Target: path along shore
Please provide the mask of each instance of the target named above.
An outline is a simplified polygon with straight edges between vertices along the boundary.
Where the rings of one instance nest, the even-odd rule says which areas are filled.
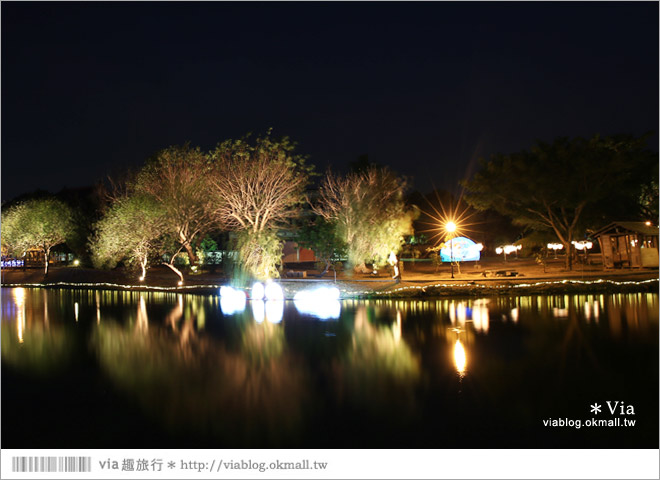
[[[401,282],[396,282],[383,271],[380,275],[360,274],[348,275],[344,272],[335,273],[331,271],[322,278],[316,278],[313,271],[308,272],[308,278],[287,278],[286,273],[291,270],[285,268],[285,277],[278,280],[282,285],[286,298],[292,298],[297,291],[322,285],[335,285],[340,290],[342,298],[364,297],[369,298],[414,298],[450,296],[472,296],[546,294],[644,292],[658,293],[659,269],[632,269],[604,270],[598,265],[579,265],[570,271],[564,271],[561,262],[550,263],[545,269],[529,260],[503,262],[482,262],[478,265],[462,264],[460,273],[456,271],[452,280],[450,267],[444,266],[437,270],[428,263],[405,264]],[[41,269],[6,269],[2,271],[1,284],[5,287],[87,288],[145,291],[172,291],[184,293],[217,294],[219,286],[230,283],[222,274],[205,273],[186,276],[184,286],[178,286],[178,278],[166,267],[157,267],[150,270],[145,281],[141,283],[135,276],[121,270],[107,271],[75,267],[53,267],[45,279]]]

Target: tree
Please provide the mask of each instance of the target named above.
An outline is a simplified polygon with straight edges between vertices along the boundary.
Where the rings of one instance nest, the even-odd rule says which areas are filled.
[[[530,150],[508,155],[497,154],[489,161],[481,161],[481,169],[470,181],[464,182],[467,203],[480,210],[492,209],[511,218],[515,224],[540,229],[550,229],[565,247],[567,269],[572,268],[571,243],[578,233],[584,230],[589,222],[602,221],[614,205],[630,204],[630,199],[636,199],[646,176],[653,167],[657,168],[657,155],[644,149],[645,137],[637,138],[627,135],[604,137],[596,136],[588,140],[580,138],[558,138],[552,143],[537,142]]]
[[[335,223],[331,222],[320,216],[316,216],[315,218],[300,227],[296,234],[296,242],[301,247],[311,249],[314,253],[316,258],[325,262],[325,268],[320,274],[322,277],[330,269],[333,259],[342,255],[346,250],[346,246],[342,240],[338,237],[337,230]]]
[[[312,168],[305,164],[305,157],[293,153],[296,145],[286,137],[279,140],[271,139],[269,131],[266,136],[256,138],[253,143],[249,143],[249,136],[238,140],[228,140],[219,144],[210,155],[214,165],[213,174],[209,179],[210,187],[209,197],[215,206],[214,213],[216,221],[225,228],[239,233],[240,245],[252,245],[263,258],[257,259],[251,253],[250,258],[241,256],[244,265],[254,276],[277,275],[272,262],[281,251],[281,246],[275,235],[276,230],[297,215],[298,207],[304,202],[304,193]],[[248,252],[241,248],[239,252]],[[253,244],[260,241],[265,243]]]
[[[198,148],[193,148],[187,144],[183,146],[174,146],[163,150],[150,160],[138,174],[132,189],[138,195],[151,197],[160,205],[165,213],[165,222],[174,242],[178,246],[167,265],[176,272],[173,262],[182,250],[186,250],[191,264],[197,263],[196,251],[202,239],[216,225],[213,205],[208,189],[208,181],[211,171],[211,166],[207,156]]]
[[[10,251],[24,256],[29,249],[38,249],[43,253],[45,264],[44,276],[48,276],[49,260],[50,252],[53,247],[64,243],[70,238],[75,230],[72,210],[64,203],[51,197],[31,200],[18,204],[8,209],[2,216],[2,241]]]
[[[343,178],[328,172],[321,186],[319,200],[313,208],[316,213],[336,226],[336,234],[346,245],[349,264],[354,267],[363,266],[368,261],[378,265],[384,264],[391,252],[398,252],[406,234],[412,233],[412,222],[415,211],[407,209],[403,199],[405,182],[386,168],[379,168],[372,166],[360,172],[351,173]]]
[[[113,268],[118,262],[123,260],[129,265],[133,265],[140,268],[141,274],[140,280],[145,279],[150,256],[162,245],[162,239],[166,231],[167,225],[165,208],[151,197],[142,195],[134,195],[117,201],[96,225],[96,232],[91,240],[90,245],[94,266],[98,268],[106,267]]]
[[[638,202],[640,209],[641,216],[646,220],[650,219],[654,219],[657,221],[659,214],[659,201],[658,176],[656,171],[655,178],[642,186],[641,192],[638,198]]]

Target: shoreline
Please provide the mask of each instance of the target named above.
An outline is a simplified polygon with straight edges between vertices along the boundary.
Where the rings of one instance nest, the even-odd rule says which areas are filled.
[[[283,286],[285,300],[291,300],[298,291],[322,285],[339,287],[341,299],[379,299],[398,298],[431,299],[435,298],[516,295],[599,294],[626,293],[658,293],[660,284],[657,276],[653,276],[653,272],[640,272],[639,275],[596,276],[584,278],[567,278],[553,277],[549,278],[481,279],[469,278],[428,280],[424,279],[411,279],[396,283],[390,279],[339,279],[335,282],[333,278],[323,279],[281,279],[275,280]],[[210,295],[219,294],[219,287],[230,282],[204,283],[190,283],[182,286],[170,285],[139,284],[116,281],[68,281],[64,279],[50,278],[46,281],[22,281],[17,277],[7,282],[4,274],[1,288],[26,288],[110,290],[137,292],[159,292]],[[10,275],[16,277],[27,275]]]

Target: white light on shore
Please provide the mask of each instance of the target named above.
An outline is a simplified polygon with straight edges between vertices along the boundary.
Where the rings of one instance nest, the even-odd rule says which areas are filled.
[[[304,290],[296,293],[294,297],[294,304],[299,313],[313,316],[322,319],[336,319],[340,317],[341,306],[339,301],[340,293],[338,289],[334,287],[321,287],[313,290]]]
[[[264,293],[267,300],[284,300],[284,296],[283,291],[281,287],[278,283],[272,282],[266,285],[265,288]]]
[[[255,282],[253,286],[252,285],[251,295],[251,299],[254,300],[263,300],[265,295],[265,291],[264,286],[263,284],[259,282]]]

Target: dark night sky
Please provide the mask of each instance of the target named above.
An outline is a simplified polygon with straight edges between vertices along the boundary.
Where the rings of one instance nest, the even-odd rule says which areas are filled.
[[[535,139],[551,140],[557,136],[658,132],[658,3],[270,3],[72,3],[2,3],[2,200],[40,188],[56,192],[62,188],[89,185],[122,166],[137,165],[160,148],[186,141],[209,149],[218,141],[273,127],[275,135],[287,135],[299,142],[299,147],[322,171],[329,165],[341,170],[361,154],[414,178],[414,187],[427,192],[433,185],[457,190],[456,182],[474,169],[476,158],[528,148]],[[650,145],[657,150],[657,134]]]

